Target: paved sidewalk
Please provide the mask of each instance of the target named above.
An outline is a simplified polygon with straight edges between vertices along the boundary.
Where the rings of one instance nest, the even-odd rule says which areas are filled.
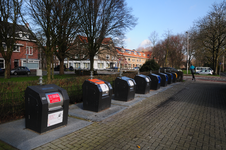
[[[219,83],[198,81],[194,82],[187,81],[187,82],[179,84],[165,91],[148,98],[140,103],[100,122],[96,122],[80,130],[37,148],[41,150],[50,149],[82,149],[86,150],[90,149],[99,150],[114,150],[123,149],[121,150],[146,149],[179,149],[201,149],[205,150],[212,149],[226,149],[226,83]]]
[[[220,77],[208,75],[195,75],[195,79],[197,80],[208,81],[225,82],[226,84],[226,76],[220,76]],[[186,73],[183,77],[184,80],[192,80],[192,75],[186,75]]]
[[[36,148],[36,150],[55,150],[59,149],[68,150],[72,149],[77,150],[133,150],[140,149],[144,150],[148,149],[152,150],[163,149],[167,150],[200,149],[206,150],[211,149],[226,149],[226,84],[222,82],[213,82],[201,81],[191,82],[190,80],[176,85],[162,92],[152,96],[135,105],[130,107],[111,117],[99,122],[95,122],[88,126],[70,134],[49,143]]]

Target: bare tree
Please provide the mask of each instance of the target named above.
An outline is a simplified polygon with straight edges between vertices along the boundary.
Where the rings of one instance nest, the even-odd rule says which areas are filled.
[[[179,68],[183,62],[185,47],[185,41],[186,41],[183,35],[169,35],[163,40],[158,42],[154,48],[153,49],[153,58],[156,59],[156,60],[160,66],[174,67]]]
[[[168,66],[168,58],[169,48],[169,44],[170,44],[169,40],[171,33],[172,32],[168,29],[164,35],[166,37],[165,44],[165,52],[166,50],[165,57],[165,65]]]
[[[156,44],[158,40],[158,33],[155,31],[151,32],[151,33],[149,37],[150,42],[151,41],[153,47],[155,47]]]
[[[215,75],[218,71],[219,57],[225,53],[225,49],[226,41],[225,43],[226,37],[226,17],[225,19],[226,13],[226,3],[224,0],[223,2],[218,4],[214,4],[212,7],[212,9],[208,14],[208,15],[196,22],[196,26],[198,33],[197,40],[200,40],[202,43],[203,48],[200,50],[203,50],[208,53],[212,55],[210,58],[212,59],[214,69],[214,73]]]
[[[94,57],[98,52],[99,51],[102,44],[103,39],[110,36],[117,37],[123,37],[123,36],[127,30],[128,29],[130,29],[136,25],[136,20],[138,20],[131,15],[131,10],[127,8],[127,6],[125,2],[125,0],[81,0],[77,3],[79,10],[78,9],[81,19],[80,17],[79,23],[80,21],[80,31],[82,35],[87,37],[88,43],[87,45],[88,53],[90,61],[90,70],[93,70],[94,58]]]
[[[14,44],[16,43],[15,34],[16,36],[15,30],[16,32],[17,25],[19,18],[19,13],[21,8],[22,2],[22,0],[0,0],[0,52],[5,61],[5,77],[6,79],[10,78],[10,61],[12,54],[12,53],[14,50]]]
[[[56,3],[55,2],[57,1],[47,0],[29,0],[27,4],[29,12],[29,17],[33,22],[35,24],[33,30],[29,29],[30,33],[31,33],[38,43],[44,54],[45,54],[47,66],[47,80],[50,81],[51,79],[51,63],[53,56],[55,48],[56,50],[56,45],[57,39],[55,35],[56,28],[57,16],[55,12]],[[23,22],[27,22],[24,17],[23,18]],[[36,34],[35,34],[31,31],[36,31]]]
[[[56,16],[56,27],[55,34],[56,40],[57,50],[55,50],[55,53],[58,58],[60,62],[60,75],[64,74],[64,60],[66,57],[70,57],[70,50],[74,43],[72,41],[74,40],[79,28],[78,24],[79,20],[79,17],[76,10],[77,10],[76,6],[77,6],[74,0],[66,0],[68,1],[62,0],[58,0],[56,1],[55,2],[54,13]]]
[[[152,52],[153,59],[155,59],[157,63],[161,66],[164,66],[165,64],[165,60],[166,50],[165,52],[163,41],[158,41],[154,48],[153,49],[153,54]]]

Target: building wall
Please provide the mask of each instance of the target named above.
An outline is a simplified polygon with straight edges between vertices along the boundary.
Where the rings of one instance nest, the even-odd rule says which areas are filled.
[[[28,59],[29,63],[37,63],[37,60],[39,63],[38,56],[38,48],[36,43],[34,42],[28,41],[24,41],[21,40],[17,41],[15,45],[18,46],[19,46],[19,51],[16,51],[12,53],[10,64],[11,68],[12,69],[18,66],[22,66],[26,65],[24,61],[26,60],[26,47],[33,47],[33,53],[32,55],[28,55]],[[38,68],[29,68],[32,69],[37,69],[40,67],[36,65],[34,65]],[[3,61],[2,55],[0,53],[0,57]],[[5,64],[4,67],[2,68],[5,68]],[[29,64],[28,65],[29,67]]]

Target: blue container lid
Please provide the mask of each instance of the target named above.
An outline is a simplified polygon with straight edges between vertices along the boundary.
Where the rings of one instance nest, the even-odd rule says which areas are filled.
[[[165,73],[166,81],[168,81],[168,77]]]

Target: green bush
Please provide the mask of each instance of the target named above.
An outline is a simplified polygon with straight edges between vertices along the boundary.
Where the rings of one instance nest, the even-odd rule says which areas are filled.
[[[156,63],[154,59],[150,59],[152,60],[147,60],[142,66],[140,69],[141,72],[144,72],[152,70],[153,71],[154,70],[158,70],[160,66]]]

